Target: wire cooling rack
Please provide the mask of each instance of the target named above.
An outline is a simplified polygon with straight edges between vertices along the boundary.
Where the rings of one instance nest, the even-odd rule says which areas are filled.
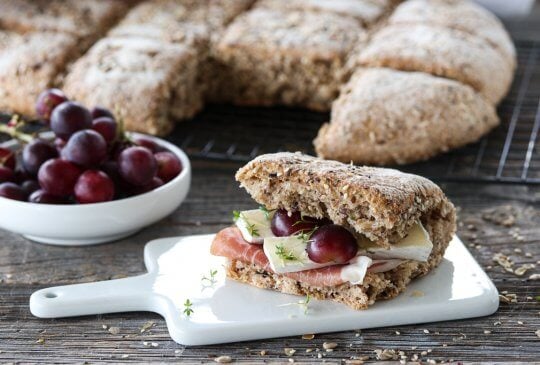
[[[518,41],[516,45],[518,52],[518,67],[511,90],[498,109],[502,124],[477,143],[450,152],[428,161],[406,166],[398,166],[402,170],[412,172],[440,181],[492,182],[540,184],[540,151],[537,147],[540,124],[540,44],[532,41]],[[312,140],[316,135],[320,125],[329,119],[329,115],[299,109],[277,108],[243,108],[231,106],[211,105],[191,121],[180,123],[168,139],[186,150],[191,157],[233,161],[247,161],[260,154],[281,151],[301,151],[313,154]]]

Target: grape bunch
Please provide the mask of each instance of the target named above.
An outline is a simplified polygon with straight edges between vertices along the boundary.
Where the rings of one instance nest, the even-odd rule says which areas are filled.
[[[23,121],[10,122],[2,131],[23,142],[22,150],[16,151],[0,147],[0,197],[43,204],[84,204],[105,202],[141,194],[160,187],[178,176],[183,168],[177,156],[148,138],[133,138],[124,133],[122,125],[108,109],[97,106],[90,110],[78,102],[70,101],[60,89],[49,89],[39,95],[36,105],[36,111],[41,121],[51,129],[55,136],[54,140],[47,140],[20,132]]]

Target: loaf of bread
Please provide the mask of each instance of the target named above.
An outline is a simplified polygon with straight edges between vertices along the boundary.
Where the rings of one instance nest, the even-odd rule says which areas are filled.
[[[209,102],[262,106],[284,105],[331,112],[331,120],[321,128],[314,142],[317,153],[324,158],[368,164],[408,163],[424,159],[477,140],[499,123],[494,109],[510,89],[516,66],[516,50],[501,22],[490,12],[467,0],[268,0],[99,0],[89,1],[65,0],[13,0],[0,2],[0,53],[6,66],[0,71],[0,110],[34,117],[34,99],[42,89],[50,87],[65,88],[70,97],[88,103],[98,103],[121,108],[126,125],[133,130],[162,135],[171,131],[176,121],[191,118]],[[146,73],[126,71],[125,54],[151,68]],[[142,83],[132,87],[142,99],[134,98],[126,88],[131,75]],[[100,76],[99,82],[88,79],[84,67]],[[104,46],[116,48],[110,58],[104,52]],[[102,84],[122,81],[125,85]]]

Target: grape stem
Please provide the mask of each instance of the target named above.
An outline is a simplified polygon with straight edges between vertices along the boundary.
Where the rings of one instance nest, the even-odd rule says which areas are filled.
[[[22,132],[17,129],[24,124],[24,121],[19,121],[19,117],[14,115],[8,124],[0,124],[0,133],[4,133],[15,139],[16,139],[24,143],[29,143],[33,140],[33,136],[29,134]]]

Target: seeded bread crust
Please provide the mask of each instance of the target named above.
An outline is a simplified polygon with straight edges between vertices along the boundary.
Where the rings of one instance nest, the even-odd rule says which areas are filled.
[[[449,238],[455,224],[455,209],[438,186],[424,178],[391,169],[353,166],[334,161],[328,161],[297,153],[278,153],[263,155],[248,163],[237,172],[236,178],[252,197],[256,201],[270,209],[282,208],[291,211],[299,211],[306,215],[320,218],[327,217],[335,223],[345,227],[358,236],[365,236],[380,246],[388,247],[393,243],[406,236],[413,224],[418,220],[423,222],[430,217],[447,222]]]
[[[107,29],[111,26],[127,11],[130,1],[124,0],[94,0],[90,1],[70,0],[9,0],[0,2],[0,27],[21,33],[34,32],[57,32],[69,34],[78,38],[80,42],[90,43],[105,33]]]
[[[331,103],[337,96],[347,74],[345,66],[347,58],[356,44],[365,40],[367,33],[354,18],[326,12],[271,9],[258,7],[240,16],[227,28],[216,49],[216,57],[223,70],[222,88],[218,93],[221,97],[221,102],[231,102],[243,105],[295,105],[323,111],[330,109]]]
[[[495,105],[505,96],[509,89],[513,78],[514,66],[499,52],[485,40],[460,30],[432,25],[399,24],[385,27],[375,34],[369,44],[363,49],[358,57],[358,65],[368,67],[387,67],[398,70],[409,71],[418,71],[456,80],[471,86]]]
[[[110,37],[103,39],[94,45],[86,55],[77,61],[66,79],[64,90],[71,97],[87,105],[100,105],[119,112],[128,130],[140,131],[155,134],[166,134],[173,128],[171,103],[182,103],[176,106],[184,109],[187,114],[191,108],[197,108],[190,101],[190,92],[196,81],[196,55],[188,48],[174,44],[167,44],[147,38],[125,37]]]
[[[287,1],[279,0],[259,0],[256,6],[274,9],[303,10],[309,10],[323,12],[331,12],[340,15],[353,17],[366,26],[372,25],[388,13],[392,6],[393,0],[380,0],[376,1],[368,0],[291,0]]]
[[[508,33],[499,19],[484,8],[470,1],[456,0],[409,0],[399,5],[395,10],[388,20],[388,24],[414,24],[437,25],[460,30],[482,38],[488,41],[491,46],[500,51],[514,70],[516,63],[516,51],[513,43]]]
[[[470,87],[455,81],[441,78],[418,72],[404,72],[387,69],[361,69],[356,71],[349,82],[343,88],[340,96],[334,103],[330,123],[323,125],[314,141],[315,149],[320,157],[347,162],[353,161],[357,163],[383,165],[408,163],[429,158],[437,154],[475,141],[500,123],[495,108]]]
[[[35,116],[35,101],[40,93],[45,89],[55,86],[55,80],[58,75],[63,72],[67,64],[81,52],[76,37],[66,34],[47,32],[32,32],[24,34],[0,30],[0,110],[4,112],[11,112],[31,116]]]
[[[317,287],[294,280],[279,274],[268,272],[256,265],[235,260],[231,261],[227,269],[227,276],[232,279],[265,289],[275,290],[283,293],[297,295],[309,295],[314,298],[332,300],[346,305],[356,310],[366,309],[378,300],[388,299],[396,297],[399,293],[403,292],[410,281],[417,277],[425,275],[438,265],[441,261],[455,229],[455,217],[453,213],[445,219],[441,219],[435,211],[431,215],[425,216],[423,223],[427,230],[434,245],[433,250],[427,262],[407,261],[391,271],[380,273],[368,273],[362,284],[356,285],[346,283],[332,287]]]

